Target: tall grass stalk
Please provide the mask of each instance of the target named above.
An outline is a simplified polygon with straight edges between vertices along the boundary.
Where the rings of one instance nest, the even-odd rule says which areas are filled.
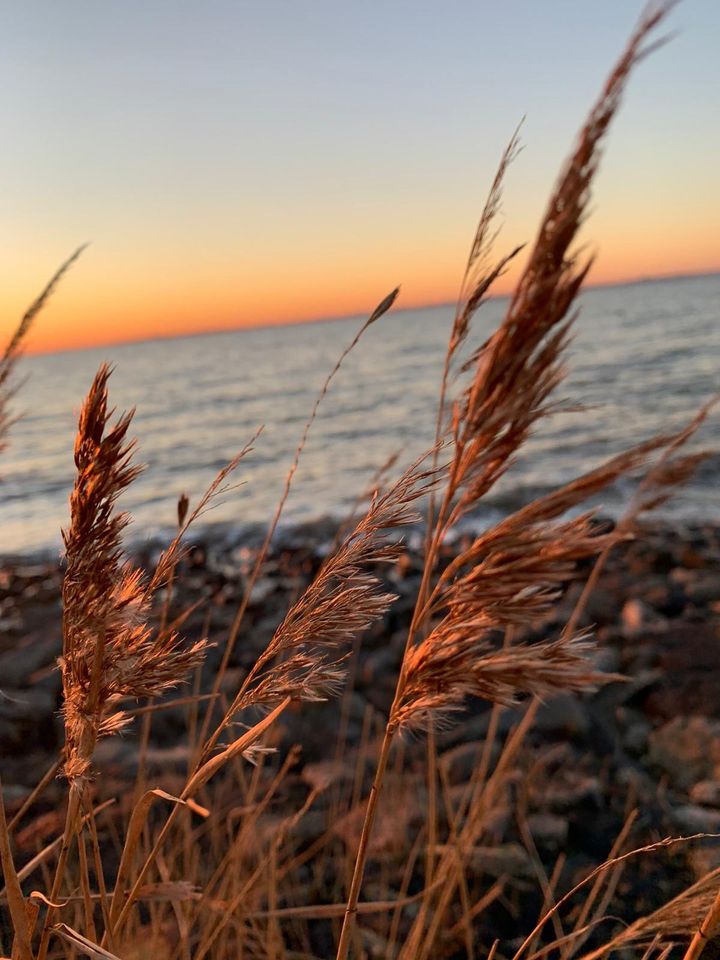
[[[87,245],[82,245],[75,250],[73,254],[64,261],[47,283],[39,295],[34,299],[21,318],[6,345],[0,358],[0,454],[7,445],[8,433],[13,421],[9,409],[9,403],[17,387],[13,382],[13,375],[24,349],[26,339],[34,322],[46,305],[66,274],[81,255]]]
[[[429,960],[458,943],[469,958],[488,947],[490,960],[502,954],[498,941],[480,945],[475,920],[506,893],[503,877],[477,895],[469,876],[469,857],[487,835],[544,696],[596,687],[618,677],[593,667],[591,635],[578,625],[611,550],[634,533],[636,518],[660,504],[689,478],[707,454],[685,452],[711,405],[682,430],[649,439],[532,502],[459,544],[451,559],[443,555],[450,534],[507,471],[538,423],[568,406],[558,399],[579,293],[592,261],[574,251],[604,139],[632,70],[653,46],[652,36],[672,4],[663,2],[647,11],[607,81],[559,178],[501,324],[479,347],[474,342],[473,318],[521,247],[494,255],[504,178],[519,149],[517,130],[502,156],[469,253],[445,356],[432,447],[392,481],[395,459],[379,472],[338,533],[332,548],[278,618],[263,649],[230,686],[230,667],[256,581],[265,563],[318,410],[350,351],[396,300],[396,289],[377,306],[329,372],[302,432],[280,498],[231,621],[207,695],[199,675],[209,643],[210,607],[199,639],[187,643],[181,635],[201,601],[173,610],[176,593],[182,599],[184,539],[253,447],[260,431],[219,474],[192,510],[187,496],[179,500],[177,534],[148,573],[124,556],[122,540],[129,519],[117,502],[137,477],[131,413],[115,417],[109,406],[110,368],[100,366],[81,410],[75,445],[76,476],[64,544],[62,687],[63,753],[9,822],[0,796],[0,854],[13,939],[12,960],[40,960],[67,955],[135,960],[154,950],[164,960],[237,957],[289,960],[284,933],[288,924],[310,957],[309,920],[337,922],[329,950],[344,960],[362,940],[356,917],[386,918],[385,954],[392,960]],[[537,856],[522,796],[517,817],[541,888],[541,915],[512,960],[540,960],[554,951],[564,960],[577,956],[604,916],[628,860],[693,838],[668,839],[628,851],[636,813],[630,810],[605,862],[562,894],[563,857],[547,870]],[[345,784],[339,775],[350,718],[349,684],[364,635],[387,617],[397,598],[379,571],[397,563],[402,547],[397,533],[415,521],[422,506],[428,508],[423,567],[387,718],[364,709],[357,765]],[[427,734],[427,807],[425,825],[408,851],[394,898],[383,870],[381,892],[361,903],[364,872],[377,831],[380,795],[402,803],[405,733]],[[310,786],[292,813],[281,815],[279,799],[298,756],[294,749],[267,772],[274,729],[282,717],[340,695],[345,686],[335,758],[330,776],[304,769]],[[685,960],[697,960],[718,923],[717,870],[667,906],[635,922],[582,960],[679,932],[690,944]],[[189,710],[187,756],[167,789],[151,785],[148,760],[152,721],[165,703],[150,702],[193,674],[193,692],[172,702]],[[95,802],[100,740],[123,733],[139,714],[143,727],[131,806],[108,821],[112,801]],[[453,794],[440,746],[441,726],[461,713],[470,695],[491,703],[488,731],[461,797]],[[18,870],[13,845],[15,830],[58,771],[67,785],[66,805],[55,835]],[[581,563],[594,562],[577,604],[558,635],[531,643],[521,635],[553,606]],[[0,362],[0,445],[6,436],[8,385],[29,326],[79,251],[64,264],[26,314]],[[623,475],[646,471],[628,512],[614,528],[600,525],[586,503]],[[335,902],[306,904],[295,880],[304,869],[333,875]],[[294,843],[294,830],[326,795],[329,801],[326,833],[305,846]],[[527,706],[495,757],[502,710],[525,698]],[[559,910],[581,891],[585,898],[568,925]],[[43,890],[27,896],[23,887],[41,870]],[[372,781],[364,809],[365,761],[370,756]],[[411,886],[424,863],[424,884],[418,892]],[[177,942],[165,942],[168,924]],[[340,836],[348,853],[337,854]]]
[[[645,14],[610,76],[579,137],[578,143],[550,200],[535,243],[500,328],[473,357],[474,375],[467,390],[455,401],[448,435],[453,451],[443,497],[428,540],[422,584],[368,802],[337,953],[338,960],[345,960],[348,954],[377,804],[393,740],[400,729],[427,723],[432,714],[458,709],[467,693],[493,698],[493,686],[478,675],[478,644],[491,628],[521,622],[558,581],[558,574],[546,568],[547,549],[557,551],[560,568],[608,544],[589,542],[587,526],[546,528],[551,535],[533,562],[533,544],[523,542],[523,525],[501,547],[512,561],[504,589],[498,589],[499,565],[484,579],[478,566],[446,589],[430,588],[430,578],[441,543],[451,527],[488,492],[504,472],[537,421],[553,410],[549,399],[563,378],[562,358],[572,324],[571,308],[590,267],[590,260],[580,261],[570,250],[583,219],[604,136],[617,109],[630,72],[650,48],[645,43],[669,10],[667,3]],[[460,310],[451,334],[448,358],[467,334],[471,310]],[[448,608],[445,620],[416,645],[415,638],[434,602],[436,613]],[[492,213],[498,204],[494,196],[515,146],[514,138],[502,161],[489,206]],[[458,567],[479,563],[491,545],[483,543],[482,550],[470,551],[458,561]],[[578,674],[566,678],[567,687],[593,681]],[[441,413],[450,365],[445,364]],[[480,240],[472,250],[483,248],[484,226],[481,220]],[[485,296],[484,277],[475,285]],[[534,577],[526,579],[529,562]],[[532,583],[530,596],[520,597]]]

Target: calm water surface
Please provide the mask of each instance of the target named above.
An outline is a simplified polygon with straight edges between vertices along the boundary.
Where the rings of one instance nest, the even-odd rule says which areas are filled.
[[[122,501],[135,518],[129,535],[137,540],[161,534],[173,525],[177,496],[184,491],[198,497],[219,469],[263,423],[264,430],[254,452],[238,469],[239,487],[227,493],[205,519],[239,534],[250,525],[267,522],[277,501],[292,454],[322,382],[359,325],[357,319],[142,343],[28,358],[21,363],[27,379],[14,404],[23,417],[15,426],[0,471],[0,554],[60,550],[60,531],[68,516],[67,497],[73,481],[72,443],[78,407],[101,360],[114,364],[110,395],[116,408],[137,407],[134,426],[145,471]],[[544,423],[511,473],[484,506],[486,514],[495,514],[596,464],[609,455],[656,432],[684,424],[704,399],[720,389],[720,275],[591,290],[584,295],[563,396],[591,407],[586,412],[558,415]],[[452,310],[446,307],[394,313],[378,322],[349,357],[324,404],[301,463],[285,516],[289,524],[346,511],[380,464],[398,448],[407,461],[431,442],[439,379]],[[714,457],[667,511],[677,519],[720,519],[720,457]],[[490,302],[478,316],[476,339],[479,343],[503,316],[504,300]],[[628,496],[626,483],[606,494],[603,509],[616,514]],[[720,416],[703,430],[701,442],[720,450]]]

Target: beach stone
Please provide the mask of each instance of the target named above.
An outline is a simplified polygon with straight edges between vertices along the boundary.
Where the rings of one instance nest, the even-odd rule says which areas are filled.
[[[291,835],[301,843],[309,843],[315,841],[324,834],[327,828],[327,817],[324,811],[317,810],[308,810],[299,821],[293,824],[291,831]]]
[[[594,670],[604,673],[611,674],[621,672],[621,658],[619,650],[614,647],[605,644],[596,648],[591,657]]]
[[[189,744],[180,742],[164,747],[147,747],[144,756],[145,765],[148,771],[156,772],[160,774],[169,771],[182,772],[187,770],[192,752]]]
[[[673,809],[673,818],[681,829],[690,833],[720,833],[720,810],[714,810],[694,804],[684,804]]]
[[[250,594],[249,602],[253,605],[260,605],[272,595],[275,591],[277,586],[275,579],[268,577],[259,577],[254,584]]]
[[[686,608],[688,600],[683,586],[664,579],[664,581],[654,586],[645,586],[643,592],[643,598],[646,604],[654,610],[665,617],[674,618],[681,616]]]
[[[689,581],[686,587],[686,593],[689,600],[695,603],[704,605],[713,601],[720,600],[720,576],[713,574],[707,575],[698,575]]]
[[[20,806],[27,798],[33,789],[22,784],[12,783],[3,783],[2,788],[2,799],[8,811],[11,811]]]
[[[389,948],[389,944],[385,937],[366,926],[361,926],[359,935],[361,939],[363,948],[363,956],[368,957],[368,960],[380,960],[388,956]]]
[[[657,665],[662,672],[661,680],[643,705],[650,716],[668,720],[681,715],[702,715],[720,717],[720,699],[717,694],[720,687],[720,626],[704,616],[701,621],[691,622],[686,618],[682,621],[674,621],[664,634],[654,634],[654,645],[657,655]]]
[[[635,635],[641,632],[643,628],[652,624],[655,628],[660,624],[661,620],[655,611],[646,603],[639,599],[635,598],[627,601],[623,606],[621,613],[621,620],[625,634],[630,636]]]
[[[525,878],[534,876],[534,869],[528,852],[520,844],[512,842],[493,846],[477,846],[464,853],[464,857],[470,871],[479,874],[484,873],[494,877],[508,876]]]
[[[441,743],[448,748],[455,745],[470,742],[484,743],[489,733],[492,710],[485,708],[480,712],[461,716],[458,722],[454,723],[445,730],[439,731],[438,738]],[[504,737],[521,721],[524,710],[519,707],[508,707],[499,711],[497,722],[497,735]]]
[[[614,785],[625,790],[633,790],[633,795],[649,804],[655,803],[658,789],[656,779],[650,776],[644,768],[638,763],[624,762],[615,771],[613,778]]]
[[[708,558],[704,551],[695,544],[689,544],[678,549],[677,556],[679,562],[682,567],[688,570],[698,570],[706,568],[708,564]]]
[[[690,799],[697,804],[714,807],[720,807],[720,781],[715,779],[700,781],[692,786],[689,792]]]
[[[398,557],[393,568],[390,570],[389,579],[396,583],[406,579],[414,573],[422,573],[422,569],[419,565],[416,557],[408,551],[403,551]]]
[[[461,743],[443,754],[442,761],[445,766],[448,782],[452,785],[468,782],[480,761],[483,745],[477,742]],[[494,743],[492,753],[497,754],[499,747]]]
[[[324,790],[336,783],[352,783],[355,775],[354,764],[346,763],[341,760],[320,760],[312,763],[308,763],[303,766],[301,777],[304,782],[313,789]]]
[[[563,813],[579,806],[589,806],[599,809],[602,805],[604,791],[600,781],[597,777],[570,770],[565,771],[562,779],[553,779],[541,793],[542,805],[555,813]]]
[[[0,655],[0,689],[11,687],[20,687],[27,683],[34,672],[45,666],[54,664],[62,648],[62,641],[58,622],[56,629],[50,629],[40,634],[33,633],[16,642],[14,646]]]
[[[688,861],[696,880],[704,878],[712,871],[720,867],[720,841],[709,839],[694,844],[687,854]]]
[[[652,555],[651,568],[653,572],[666,575],[676,566],[677,560],[671,547],[668,545],[655,549]]]
[[[534,726],[536,730],[544,734],[556,734],[579,738],[586,736],[590,730],[591,722],[586,707],[577,697],[570,694],[561,694],[543,703],[538,711]]]
[[[417,825],[423,821],[423,811],[421,803],[422,794],[408,787],[393,795],[391,791],[391,784],[387,783],[383,792],[385,802],[379,804],[376,813],[375,827],[371,836],[369,845],[372,855],[377,856],[395,855],[406,849],[407,838],[417,833]],[[344,842],[350,850],[356,851],[365,817],[365,804],[359,804],[346,814],[335,818],[329,825],[330,831]]]
[[[517,800],[528,783],[528,824],[546,869],[551,870],[559,848],[568,855],[568,872],[603,858],[621,826],[625,795],[630,788],[644,816],[638,827],[638,844],[668,833],[716,832],[720,763],[712,753],[718,734],[712,714],[720,716],[720,598],[710,601],[720,565],[717,546],[710,546],[706,534],[675,536],[663,526],[635,557],[637,575],[628,574],[622,556],[611,556],[590,609],[602,643],[592,656],[595,669],[630,675],[631,682],[608,684],[592,695],[562,695],[547,703],[500,785],[470,869],[478,873],[489,868],[513,878],[519,892],[537,882],[534,866],[517,840]],[[385,589],[402,595],[392,614],[361,639],[355,671],[356,692],[324,705],[292,705],[262,741],[280,748],[257,774],[265,785],[296,742],[303,752],[279,790],[273,818],[263,818],[270,843],[283,819],[280,806],[291,796],[296,811],[310,788],[326,788],[292,830],[296,845],[312,843],[328,829],[356,848],[365,804],[361,802],[344,816],[351,783],[358,782],[363,801],[369,793],[388,702],[393,690],[422,562],[416,550],[408,548],[396,567],[379,571]],[[0,688],[18,696],[42,687],[50,721],[58,727],[56,658],[60,648],[60,610],[56,596],[46,600],[44,584],[8,576],[5,594],[0,575],[0,618],[22,617],[22,635],[0,637]],[[190,640],[200,635],[209,612],[211,637],[217,644],[202,675],[202,691],[206,691],[237,608],[240,574],[246,576],[256,553],[211,539],[201,548],[209,559],[182,569],[172,607],[204,598],[210,601],[182,625]],[[287,609],[317,569],[319,553],[310,532],[291,549],[272,550],[259,581],[264,593],[248,612],[222,692],[233,694]],[[381,798],[378,841],[373,840],[365,899],[384,899],[387,888],[371,886],[379,862],[390,873],[423,827],[426,786],[424,737],[403,740],[403,776],[396,785],[393,763]],[[483,751],[492,712],[487,704],[469,698],[466,711],[437,733],[439,764],[446,764],[451,808],[459,809]],[[30,714],[21,724],[0,712],[0,745],[4,782],[19,803],[52,756],[46,747],[26,749],[38,736]],[[163,775],[148,782],[178,793],[187,759],[175,745],[185,742],[182,728],[187,706],[154,713],[147,767]],[[130,801],[140,720],[123,736],[100,741],[95,760],[95,790]],[[720,865],[720,843],[697,842],[678,853],[678,884]],[[570,614],[583,583],[578,578],[553,611],[533,625],[534,636],[554,636],[547,624],[563,625],[559,608]],[[673,727],[660,738],[661,763],[650,757],[652,739],[674,719],[691,725],[686,739],[701,741],[698,765],[682,751],[691,749]],[[491,770],[501,743],[523,715],[528,703],[499,712],[497,743],[493,744]],[[62,810],[61,781],[48,786],[41,809]],[[347,719],[348,738],[342,750],[335,749],[342,709]],[[692,548],[703,561],[683,566],[683,544],[695,538]],[[14,660],[17,672],[10,682],[3,667]],[[307,864],[297,874],[302,884],[314,865]],[[367,737],[367,751],[358,757],[361,735]],[[442,565],[454,556],[455,545],[443,553]],[[334,892],[323,888],[322,902],[331,902]],[[421,867],[413,873],[411,890],[421,879]],[[655,566],[669,566],[672,558],[672,572],[659,573]],[[683,764],[693,775],[682,777]],[[660,867],[663,883],[670,874]]]
[[[629,725],[626,730],[623,739],[623,745],[628,752],[636,756],[643,756],[647,750],[649,738],[652,728],[651,724],[646,719],[642,718],[636,720]]]
[[[55,701],[49,692],[41,689],[14,689],[3,686],[0,691],[0,718],[19,723],[36,722],[51,716],[55,709]]]
[[[117,736],[102,738],[96,745],[93,756],[93,765],[102,772],[103,777],[124,775],[135,776],[139,768],[139,760],[137,743],[130,740],[123,739]]]
[[[359,681],[363,687],[371,688],[377,685],[394,690],[397,680],[397,673],[402,657],[401,649],[393,642],[383,647],[376,648],[369,652],[365,658],[359,676]]]
[[[604,587],[597,587],[589,596],[582,619],[582,623],[597,625],[610,625],[616,620],[621,603],[615,591],[609,590]]]
[[[685,789],[697,781],[709,778],[720,763],[720,721],[713,721],[703,716],[681,716],[670,721],[651,733],[649,739],[649,760],[666,772],[676,786]]]
[[[18,610],[12,610],[4,616],[0,618],[0,634],[6,635],[13,634],[18,634],[22,632],[23,626],[23,620]]]
[[[534,839],[538,843],[547,845],[562,846],[567,842],[569,826],[567,818],[548,813],[532,813],[527,818],[527,825]]]

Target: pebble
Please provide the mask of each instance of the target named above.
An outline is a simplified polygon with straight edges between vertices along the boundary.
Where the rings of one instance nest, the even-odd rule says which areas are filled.
[[[547,783],[544,789],[538,793],[543,805],[555,813],[566,812],[576,807],[583,806],[589,806],[598,809],[602,806],[604,793],[600,778],[570,769],[563,771]]]
[[[590,730],[591,722],[586,708],[577,696],[570,694],[561,694],[545,702],[539,709],[534,726],[536,730],[549,735],[563,735],[578,738],[586,736]]]
[[[700,781],[696,783],[690,788],[689,797],[694,803],[706,806],[715,807],[720,807],[720,781],[714,779]]]
[[[635,721],[628,726],[623,737],[623,745],[628,752],[636,756],[641,756],[645,754],[647,749],[649,738],[652,728],[651,724],[644,718]]]
[[[695,804],[683,804],[673,808],[672,815],[674,820],[682,830],[692,833],[720,833],[720,810],[714,810]]]
[[[677,787],[685,789],[699,780],[708,779],[720,763],[720,721],[714,721],[702,716],[680,716],[671,720],[650,734],[649,760],[670,776],[671,780]]]
[[[491,846],[475,846],[464,854],[466,863],[473,873],[484,873],[494,877],[505,876],[519,878],[534,877],[534,868],[528,852],[518,843],[513,842]]]
[[[535,841],[541,844],[559,846],[564,846],[567,841],[569,826],[567,818],[547,813],[535,813],[527,816],[527,825]]]
[[[54,628],[47,630],[44,634],[25,636],[10,649],[0,654],[0,689],[25,686],[33,673],[42,667],[54,664],[63,647],[58,622]]]
[[[709,839],[710,840],[700,841],[692,846],[688,853],[688,860],[695,879],[700,879],[705,877],[712,871],[720,868],[720,841]]]
[[[619,831],[629,793],[643,810],[638,837],[663,835],[669,817],[677,833],[720,832],[720,538],[714,528],[698,526],[678,533],[661,526],[612,555],[582,619],[603,639],[591,657],[595,669],[628,675],[628,682],[608,684],[593,695],[559,695],[541,705],[532,735],[525,741],[484,822],[483,842],[469,853],[471,870],[535,883],[535,869],[518,836],[515,797],[527,798],[526,821],[547,866],[559,849],[583,863],[597,863]],[[347,794],[357,775],[367,796],[377,750],[376,738],[391,700],[421,569],[422,536],[410,536],[397,564],[383,573],[386,588],[400,596],[387,617],[361,640],[353,691],[346,700],[348,744],[337,761],[334,752],[339,713],[336,703],[288,708],[269,740],[284,758],[292,744],[302,744],[303,752],[290,776],[292,790],[327,789],[294,829],[298,842],[312,842],[327,830],[329,804],[336,793]],[[22,798],[51,751],[40,743],[48,729],[59,727],[56,659],[61,647],[60,575],[58,569],[38,564],[0,568],[0,734],[4,788],[10,804]],[[253,590],[250,609],[222,690],[231,695],[316,568],[323,554],[310,527],[289,537],[272,552]],[[187,598],[213,597],[210,638],[220,644],[210,652],[203,682],[213,673],[257,548],[236,540],[230,544],[197,543],[179,581]],[[371,853],[389,863],[422,829],[425,798],[424,739],[408,737],[401,745],[408,793],[396,789],[392,759]],[[447,729],[438,730],[438,753],[447,773],[447,798],[458,810],[486,743],[491,713],[487,704],[472,701]],[[160,773],[165,787],[184,770],[188,757],[180,742],[186,707],[160,712],[154,717],[146,760],[150,771]],[[98,788],[108,790],[134,776],[137,724],[124,735],[99,742],[95,758]],[[579,577],[554,609],[534,623],[530,640],[557,636],[583,588]],[[720,863],[720,843],[706,842],[677,851],[684,871],[699,877]],[[362,816],[362,803],[347,816],[337,814],[331,828],[354,849],[357,843]],[[491,771],[502,740],[519,724],[527,703],[499,712],[498,741],[491,749]],[[185,624],[190,636],[200,635],[205,615],[204,609]],[[355,748],[363,732],[370,737],[366,757],[359,762]],[[323,543],[331,543],[334,531],[322,528]],[[446,563],[454,548],[448,546],[441,563]],[[381,941],[366,950],[385,950]],[[277,761],[268,759],[268,774]]]
[[[665,625],[666,621],[662,618],[646,603],[637,598],[626,601],[621,612],[621,619],[624,631],[627,636],[638,635],[645,627],[652,626],[656,629]]]

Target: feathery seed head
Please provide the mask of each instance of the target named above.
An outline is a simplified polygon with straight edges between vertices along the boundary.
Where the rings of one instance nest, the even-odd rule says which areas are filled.
[[[130,518],[116,509],[116,500],[138,475],[140,469],[131,462],[134,444],[126,438],[133,414],[121,415],[113,427],[109,425],[107,383],[111,370],[102,364],[81,410],[75,447],[76,479],[70,500],[71,525],[63,534],[66,556],[66,570],[63,585],[63,652],[60,662],[63,683],[66,742],[65,773],[75,783],[86,777],[97,738],[118,731],[129,721],[118,705],[128,698],[155,696],[181,681],[186,673],[202,659],[206,643],[199,642],[186,649],[171,630],[156,635],[148,624],[153,592],[158,583],[146,580],[141,571],[122,559],[121,535]]]

